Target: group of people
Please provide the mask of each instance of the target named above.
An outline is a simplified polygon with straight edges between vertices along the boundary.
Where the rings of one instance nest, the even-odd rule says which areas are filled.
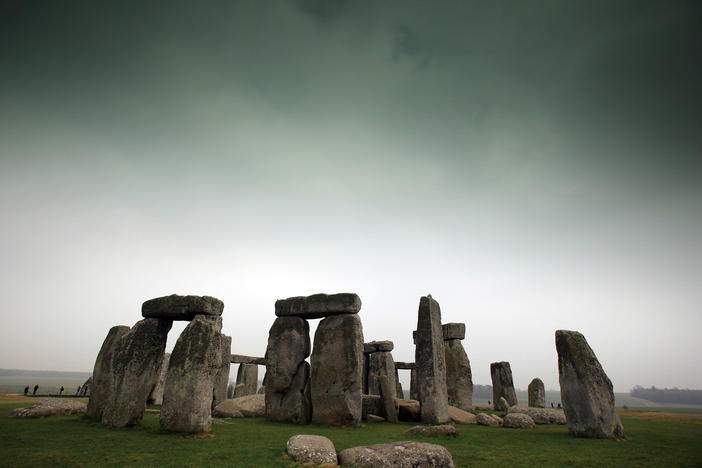
[[[33,387],[32,397],[36,395],[39,388],[38,384]],[[24,389],[24,396],[28,396],[30,388],[31,387],[27,386]],[[58,395],[62,395],[63,391],[65,390],[64,386],[61,386]],[[76,394],[77,396],[80,392],[80,385]]]

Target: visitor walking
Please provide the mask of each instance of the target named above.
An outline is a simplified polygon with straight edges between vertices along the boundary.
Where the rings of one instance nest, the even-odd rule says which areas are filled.
[[[64,388],[62,385],[60,388],[59,395],[63,395],[62,394],[64,390]]]
[[[38,384],[34,386],[33,391],[33,396],[36,395],[37,391],[39,387]]]
[[[29,386],[26,386],[24,389],[24,395],[27,396],[29,391]]]

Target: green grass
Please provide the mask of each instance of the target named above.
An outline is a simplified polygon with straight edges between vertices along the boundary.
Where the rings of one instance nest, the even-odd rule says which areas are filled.
[[[302,426],[274,423],[259,418],[227,420],[222,424],[214,424],[212,435],[203,437],[161,432],[158,425],[158,414],[146,413],[142,427],[125,429],[109,429],[82,416],[66,416],[32,420],[9,419],[7,415],[11,408],[29,405],[34,400],[21,397],[0,397],[0,466],[226,466],[249,467],[289,467],[295,465],[284,456],[286,439],[295,434],[318,434],[330,438],[338,450],[354,446],[403,440],[415,440],[441,444],[450,449],[457,467],[480,466],[702,466],[702,416],[693,414],[676,414],[629,410],[620,412],[629,441],[577,439],[569,436],[566,426],[539,426],[531,430],[518,430],[477,426],[457,426],[459,433],[456,438],[438,439],[403,435],[412,424],[369,424],[359,428],[343,428],[312,425]]]

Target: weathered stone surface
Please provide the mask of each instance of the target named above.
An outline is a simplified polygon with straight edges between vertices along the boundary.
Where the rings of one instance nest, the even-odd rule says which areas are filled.
[[[270,329],[266,354],[265,398],[266,404],[266,418],[270,420],[306,424],[310,421],[311,413],[311,406],[309,392],[309,385],[310,365],[304,360],[309,356],[311,347],[309,333],[309,325],[307,321],[298,317],[278,317]]]
[[[220,366],[215,377],[215,383],[213,395],[213,405],[216,406],[226,400],[229,381],[230,369],[230,363],[231,347],[232,337],[220,333],[220,349],[221,355],[220,362]]]
[[[93,376],[90,376],[84,383],[81,387],[81,392],[79,393],[83,396],[89,396],[92,394],[91,390],[93,386]]]
[[[138,322],[117,341],[112,359],[112,375],[111,390],[103,408],[101,422],[107,426],[120,427],[130,426],[139,424],[142,420],[148,397],[159,376],[159,370],[166,345],[167,335],[172,325],[172,320],[147,318]]]
[[[558,409],[529,407],[520,405],[509,407],[508,413],[521,413],[526,414],[531,417],[536,424],[566,424],[566,419],[563,410]]]
[[[529,415],[522,413],[509,413],[504,417],[503,422],[503,427],[518,428],[532,428],[536,425],[533,420]]]
[[[397,402],[399,410],[399,418],[401,421],[412,422],[420,420],[420,402],[416,400],[408,399],[398,399]]]
[[[320,318],[340,314],[356,314],[360,311],[361,303],[359,296],[353,293],[339,293],[330,295],[324,294],[317,294],[309,296],[300,296],[277,300],[275,306],[275,313],[277,317],[292,316],[297,316],[308,319]]]
[[[389,352],[394,349],[394,345],[392,341],[376,341],[365,343],[363,345],[363,352],[366,353],[385,352]]]
[[[367,382],[367,394],[380,394],[379,382],[378,379],[382,377],[387,377],[388,381],[392,388],[396,388],[395,367],[391,352],[375,352],[370,354],[366,355],[368,366],[367,373],[368,371]]]
[[[494,406],[491,404],[477,404],[473,406],[473,409],[477,411],[490,411],[494,410]]]
[[[265,417],[265,395],[254,394],[232,399],[228,399],[214,407],[213,415],[219,417]]]
[[[266,366],[266,361],[265,357],[247,356],[248,355],[231,354],[230,359],[230,363],[247,364],[254,364]]]
[[[532,407],[541,408],[545,408],[545,388],[542,380],[538,378],[534,378],[528,386],[528,406]]]
[[[338,459],[341,466],[377,468],[455,468],[450,452],[440,445],[408,441],[385,444],[355,447],[343,450],[338,455]]]
[[[397,368],[395,368],[395,372],[396,390],[396,398],[400,399],[404,399],[405,398],[404,391],[401,384]]]
[[[363,335],[361,320],[357,314],[344,314],[327,317],[319,323],[314,339],[314,348],[311,358],[311,367],[310,388],[312,407],[312,422],[322,424],[355,425],[360,424],[362,412]]]
[[[449,416],[452,421],[459,424],[477,424],[476,415],[453,406],[449,406]]]
[[[417,377],[417,388],[419,399],[421,403],[421,420],[425,423],[443,423],[449,421],[448,410],[448,396],[446,382],[446,367],[440,309],[439,304],[430,295],[421,298],[419,306],[415,355]]]
[[[473,386],[470,362],[460,340],[456,339],[444,340],[444,347],[446,366],[446,381],[449,405],[468,411],[472,410],[472,402]],[[463,325],[461,324],[450,324],[453,325]]]
[[[415,363],[413,362],[405,362],[395,361],[395,365],[396,369],[404,369],[406,370],[415,369]]]
[[[383,408],[381,399],[380,395],[374,395],[362,394],[362,419],[366,420],[369,415],[373,414],[374,415],[381,416],[383,413]]]
[[[490,417],[497,421],[499,425],[502,425],[503,423],[503,419],[495,414],[490,414]]]
[[[164,353],[159,369],[159,376],[156,383],[150,393],[147,403],[155,405],[161,405],[163,400],[163,394],[165,386],[165,380],[167,373],[169,362],[170,357],[170,353]]]
[[[292,459],[298,463],[313,463],[317,465],[326,463],[336,465],[337,460],[337,456],[335,448],[332,442],[326,437],[315,435],[294,435],[287,441],[286,448],[288,454]]]
[[[112,358],[117,348],[117,344],[124,335],[131,329],[126,326],[114,326],[109,331],[102,345],[95,362],[93,373],[93,391],[91,391],[86,414],[90,417],[97,420],[101,420],[104,407],[110,396],[113,377],[112,370]]]
[[[454,425],[434,425],[430,426],[422,425],[418,425],[420,426],[415,426],[409,429],[404,432],[405,434],[414,435],[420,435],[425,436],[436,437],[455,436],[457,432]]]
[[[87,404],[75,400],[62,398],[45,398],[28,407],[13,409],[9,414],[9,418],[36,418],[54,415],[67,415],[86,412]]]
[[[230,399],[234,398],[235,386],[234,384],[230,383],[229,382],[227,389],[227,399]]]
[[[506,411],[508,410],[510,406],[506,399],[504,397],[500,397],[498,401],[497,401],[495,405],[495,409],[498,411]]]
[[[171,320],[182,320],[189,321],[199,314],[205,315],[218,316],[222,315],[224,305],[222,301],[216,298],[209,296],[199,296],[189,295],[185,296],[173,294],[173,295],[156,298],[145,301],[142,306],[142,316],[146,318],[159,318]]]
[[[366,419],[367,422],[372,423],[380,422],[384,422],[386,421],[384,417],[378,416],[374,414],[367,414]]]
[[[259,394],[264,394],[265,396],[265,385],[260,386],[256,393]]]
[[[410,372],[410,399],[420,401],[419,391],[417,381],[417,373],[416,368],[412,368]]]
[[[231,398],[239,398],[245,396],[246,396],[245,391],[245,386],[242,382],[242,384],[235,384],[233,388],[233,397]]]
[[[242,396],[255,394],[257,389],[258,375],[258,365],[254,364],[240,364],[238,369],[236,381],[237,386],[241,384],[243,385]]]
[[[465,339],[465,329],[466,331],[465,323],[448,323],[442,325],[443,340],[461,340]]]
[[[518,402],[513,382],[511,368],[509,362],[492,362],[490,368],[493,390],[493,400],[496,410],[501,411],[506,411],[508,407],[501,407],[499,403],[500,397],[504,397],[509,406],[515,406]]]
[[[183,331],[179,337],[172,352],[165,386],[163,404],[161,408],[160,419],[161,428],[170,431],[199,433],[211,431],[211,413],[215,384],[225,355],[222,351],[221,335],[222,319],[218,316],[197,315]]]
[[[555,334],[559,369],[559,379],[561,390],[561,397],[570,434],[578,437],[601,438],[616,438],[624,436],[622,423],[614,408],[614,397],[612,384],[583,335],[576,331],[557,330]]]
[[[479,425],[490,426],[499,426],[500,424],[498,420],[485,413],[478,413],[476,416],[476,420]]]
[[[395,402],[396,400],[395,396],[396,390],[394,387],[390,386],[389,380],[387,376],[382,376],[378,378],[378,382],[380,390],[381,401],[383,409],[383,413],[382,416],[389,422],[394,423],[398,423],[398,409]]]

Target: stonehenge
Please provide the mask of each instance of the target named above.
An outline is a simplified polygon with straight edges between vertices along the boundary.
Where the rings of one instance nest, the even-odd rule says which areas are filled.
[[[472,374],[469,360],[461,342],[465,337],[465,324],[461,323],[449,323],[442,326],[446,367],[446,376],[448,397],[449,405],[467,411],[472,411],[472,397],[473,391]]]
[[[387,377],[389,385],[394,388],[397,395],[397,370],[391,352],[395,345],[390,341],[374,341],[363,345],[364,356],[363,379],[363,394],[369,394],[380,395],[380,387],[377,379],[384,376]]]
[[[528,407],[545,408],[545,390],[543,382],[538,378],[534,378],[528,386]]]
[[[421,421],[425,423],[438,424],[449,421],[448,408],[448,395],[446,381],[446,367],[441,319],[440,305],[429,295],[420,298],[418,314],[415,355],[417,391],[421,405]]]
[[[558,355],[559,382],[561,389],[561,397],[568,427],[571,434],[577,437],[598,438],[620,438],[624,436],[622,423],[614,408],[614,399],[613,386],[594,353],[583,335],[576,331],[556,330],[555,335],[556,348]]]
[[[126,326],[114,326],[109,331],[98,354],[93,371],[93,383],[89,401],[87,407],[86,414],[90,417],[97,420],[102,420],[102,414],[107,401],[111,393],[112,379],[112,358],[118,344],[122,336],[128,332],[130,328]]]
[[[493,400],[496,410],[501,411],[507,411],[508,407],[516,405],[518,403],[512,377],[511,368],[509,362],[502,361],[500,362],[494,362],[490,364],[490,368],[493,390]],[[502,397],[506,402],[507,406],[499,399]]]

